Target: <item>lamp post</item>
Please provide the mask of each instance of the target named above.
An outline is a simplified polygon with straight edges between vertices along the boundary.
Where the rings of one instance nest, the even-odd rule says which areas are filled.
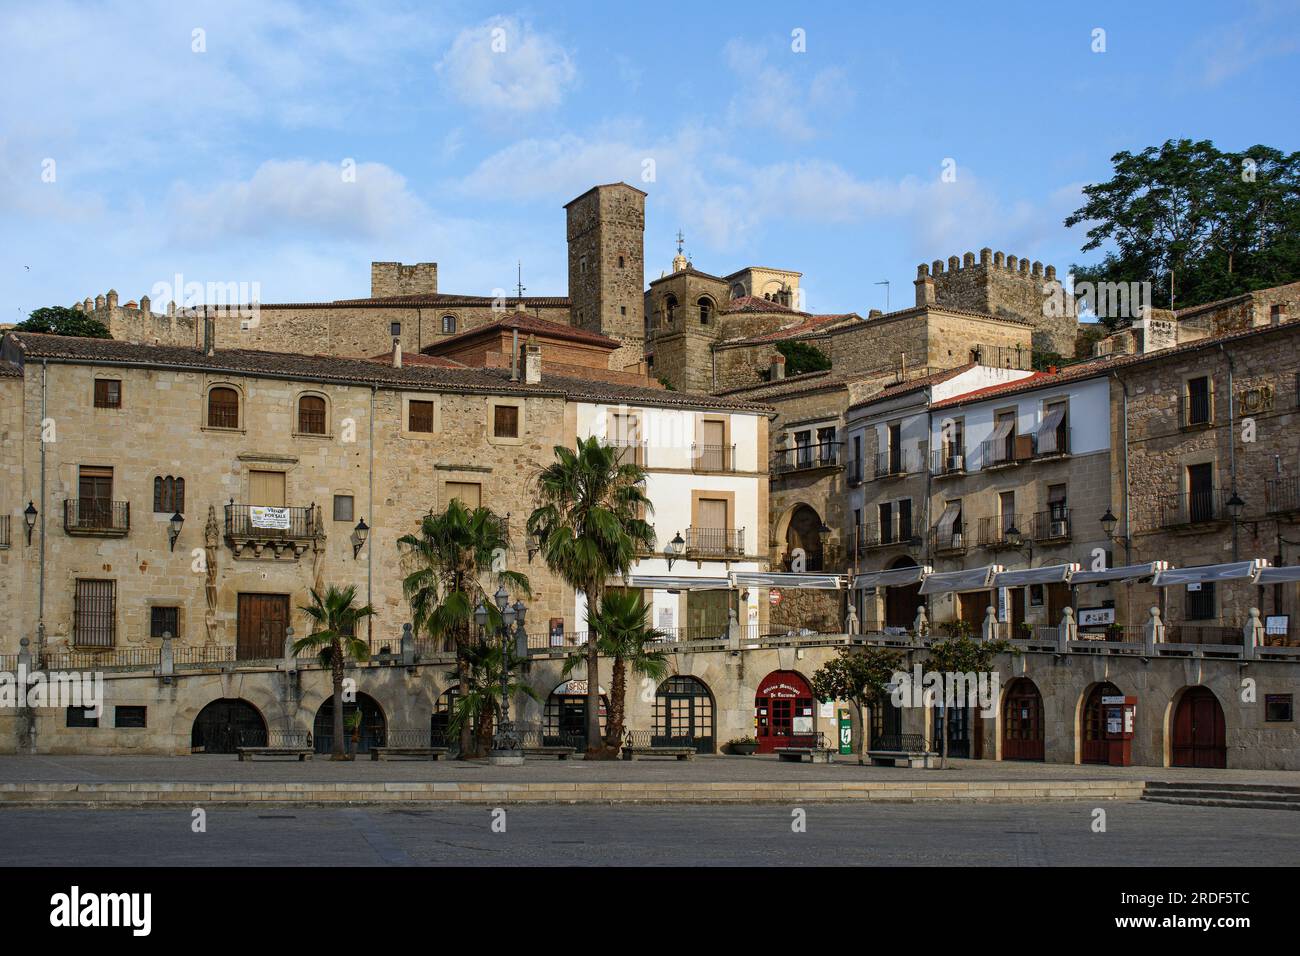
[[[513,624],[516,640],[526,647],[526,633],[525,629],[526,607],[518,599],[513,606],[509,604],[509,596],[504,586],[500,586],[493,596],[493,600],[499,612],[501,623],[498,628],[501,644],[501,713],[493,739],[493,746],[489,756],[489,763],[499,766],[521,765],[523,761],[522,743],[510,718],[509,705],[510,650],[509,641]],[[481,602],[475,610],[475,619],[481,630],[486,630],[489,616],[488,610]]]
[[[1100,521],[1107,539],[1113,542],[1117,541],[1123,544],[1125,552],[1125,565],[1131,564],[1131,538],[1126,535],[1116,535],[1118,520],[1108,506]]]
[[[685,542],[679,530],[670,542],[666,545],[663,553],[667,564],[668,571],[671,572],[674,563],[684,550]]]
[[[1238,523],[1244,509],[1245,503],[1234,489],[1230,497],[1225,504],[1232,522],[1233,533],[1232,538],[1233,561],[1239,560],[1238,533]]]
[[[183,515],[178,511],[173,514],[169,521],[169,526],[168,530],[170,549],[174,553],[176,543],[180,534],[185,520]]]
[[[33,502],[29,500],[29,504],[23,513],[25,524],[27,545],[30,546],[34,527],[38,513]]]
[[[355,527],[351,535],[351,541],[354,551],[354,561],[367,541],[370,530],[362,518]]]

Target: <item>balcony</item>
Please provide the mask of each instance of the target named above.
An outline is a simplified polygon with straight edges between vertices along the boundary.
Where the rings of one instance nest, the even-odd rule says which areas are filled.
[[[864,476],[864,469],[862,459],[851,459],[846,464],[846,480],[849,487],[857,487],[862,484]]]
[[[225,538],[235,557],[261,558],[266,557],[279,558],[285,554],[297,559],[306,551],[313,541],[325,538],[321,510],[313,504],[305,507],[268,508],[230,502],[225,507]]]
[[[1156,496],[1156,507],[1160,528],[1169,529],[1208,524],[1228,520],[1230,516],[1226,504],[1231,493],[1220,488]]]
[[[1213,423],[1213,404],[1211,394],[1207,391],[1200,394],[1183,394],[1179,400],[1179,422],[1181,427],[1185,429],[1197,429],[1210,427]]]
[[[776,452],[772,458],[772,474],[783,474],[839,467],[840,442],[825,442],[814,444],[805,444]]]
[[[917,453],[908,454],[901,449],[892,449],[877,455],[875,466],[875,477],[879,479],[900,478],[914,473],[919,470],[917,466]]]
[[[1029,532],[1029,527],[1032,519],[1030,515],[1016,514],[981,518],[979,524],[979,533],[978,544],[983,547],[999,548],[1020,546]],[[1013,527],[1017,535],[1008,534]]]
[[[712,558],[737,558],[744,555],[744,529],[703,528],[687,527],[686,532],[685,554],[689,557]]]
[[[607,445],[615,450],[617,460],[619,465],[634,465],[645,468],[647,459],[645,441],[608,441]]]
[[[128,535],[130,528],[130,503],[126,501],[113,501],[95,498],[65,499],[64,504],[64,530],[70,535],[104,537],[122,537]]]
[[[1034,434],[1034,450],[1033,457],[1040,460],[1045,459],[1070,456],[1071,452],[1071,430],[1066,425]]]
[[[1300,478],[1291,477],[1267,480],[1265,485],[1267,511],[1271,514],[1295,513],[1300,510]]]
[[[961,529],[955,529],[944,533],[937,528],[931,531],[930,538],[930,550],[935,554],[961,554],[966,552],[970,545],[969,536]]]
[[[1070,509],[1063,508],[1052,508],[1046,511],[1035,513],[1027,530],[1033,540],[1039,542],[1048,542],[1069,540],[1071,534]]]
[[[962,475],[966,474],[966,456],[964,448],[957,446],[947,446],[941,451],[934,451],[931,455],[931,474],[936,477],[944,477]]]
[[[692,470],[696,472],[731,472],[735,470],[735,445],[724,445],[692,444]]]
[[[1012,434],[1003,439],[994,439],[986,440],[981,443],[981,456],[982,466],[984,470],[1014,466],[1032,460],[1036,454],[1036,443],[1034,434]]]
[[[859,557],[870,550],[899,545],[914,545],[920,542],[913,535],[912,523],[910,517],[906,520],[896,520],[883,524],[871,523],[861,526],[858,530],[856,550]]]
[[[0,549],[8,549],[11,545],[11,516],[7,515],[0,515]]]

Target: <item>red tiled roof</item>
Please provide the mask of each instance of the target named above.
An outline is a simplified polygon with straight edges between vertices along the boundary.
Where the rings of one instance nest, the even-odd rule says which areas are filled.
[[[725,343],[725,344],[756,343],[780,341],[814,333],[840,321],[859,318],[854,312],[845,314],[821,315],[810,315],[800,324],[757,336]]]
[[[491,336],[503,331],[513,331],[575,342],[613,349],[620,347],[621,343],[617,340],[601,334],[540,318],[527,312],[514,311],[495,321],[469,329],[456,335],[432,343],[423,349],[424,354],[435,354],[454,344],[458,345],[478,337]]]
[[[289,308],[300,309],[406,307],[453,308],[461,306],[484,307],[500,300],[490,296],[478,296],[444,293],[417,293],[413,294],[343,299],[320,302],[286,303],[259,303],[260,308],[280,309]],[[529,307],[552,308],[569,308],[571,304],[568,297],[526,297],[522,301]]]
[[[731,299],[721,312],[725,314],[749,312],[771,312],[787,314],[802,314],[790,307],[775,301],[751,295],[746,295]]]
[[[933,373],[895,385],[886,388],[866,399],[851,407],[860,407],[884,399],[892,398],[950,380],[958,375],[975,367],[976,362],[969,362],[963,365]]]
[[[470,366],[446,357],[427,355],[420,353],[402,352],[402,358],[403,364],[425,365],[442,368],[466,368]],[[371,361],[391,364],[392,358],[391,352],[368,357]]]

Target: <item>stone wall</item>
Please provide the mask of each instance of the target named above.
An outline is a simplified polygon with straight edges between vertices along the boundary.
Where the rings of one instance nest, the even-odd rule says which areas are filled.
[[[569,267],[569,291],[574,325],[618,339],[624,343],[609,367],[619,369],[642,362],[645,349],[644,286],[644,193],[623,183],[595,187],[566,206]]]
[[[408,265],[397,262],[371,262],[371,297],[380,297],[410,295],[432,295],[437,293],[437,262],[427,262]]]

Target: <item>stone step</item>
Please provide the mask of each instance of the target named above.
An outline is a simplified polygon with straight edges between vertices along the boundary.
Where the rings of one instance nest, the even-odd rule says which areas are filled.
[[[1147,781],[1146,786],[1147,790],[1182,790],[1195,791],[1200,790],[1266,792],[1294,794],[1300,795],[1300,786],[1257,783],[1242,783],[1211,781]]]
[[[1226,799],[1261,802],[1300,804],[1300,794],[1263,791],[1231,790],[1205,787],[1192,789],[1174,788],[1151,790],[1145,790],[1144,796],[1156,799],[1168,797],[1185,798]]]
[[[1247,799],[1215,798],[1202,796],[1186,797],[1144,794],[1140,799],[1145,802],[1155,802],[1186,806],[1223,807],[1249,809],[1260,809],[1300,811],[1300,803],[1280,802]]]

